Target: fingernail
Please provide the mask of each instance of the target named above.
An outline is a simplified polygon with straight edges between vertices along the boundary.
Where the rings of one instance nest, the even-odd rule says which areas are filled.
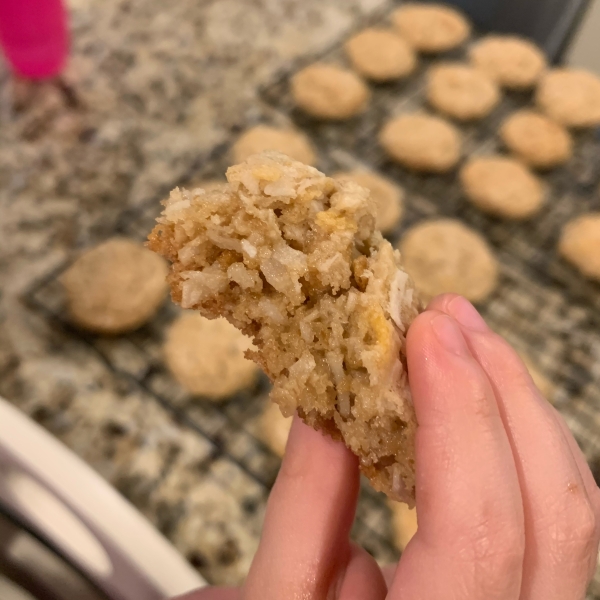
[[[483,332],[488,330],[488,327],[484,320],[472,304],[464,298],[459,296],[450,301],[448,307],[449,311],[456,320],[463,326],[475,331]]]
[[[459,356],[469,356],[469,351],[463,335],[458,326],[452,318],[442,314],[435,317],[431,322],[433,330],[440,344],[448,351]]]

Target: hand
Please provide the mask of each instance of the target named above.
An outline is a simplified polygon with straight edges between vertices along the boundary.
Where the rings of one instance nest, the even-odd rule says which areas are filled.
[[[522,361],[503,339],[491,331],[468,301],[452,294],[436,298],[411,326],[408,337],[408,368],[419,427],[416,438],[418,531],[405,550],[396,570],[386,578],[370,554],[348,541],[359,489],[357,459],[340,443],[336,443],[295,420],[279,476],[269,499],[261,542],[243,588],[207,588],[186,597],[190,600],[456,600],[581,600],[595,569],[600,533],[600,493],[583,456],[562,418],[536,389]]]

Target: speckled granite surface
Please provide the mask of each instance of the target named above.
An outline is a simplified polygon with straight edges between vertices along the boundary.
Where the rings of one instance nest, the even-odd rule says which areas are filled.
[[[380,8],[388,0],[175,0],[167,5],[153,0],[71,0],[73,40],[72,57],[62,83],[27,84],[13,80],[3,64],[0,72],[0,393],[60,438],[136,504],[177,545],[210,581],[236,583],[242,579],[257,541],[265,492],[227,458],[209,459],[216,448],[173,419],[169,413],[128,380],[112,373],[93,350],[55,327],[23,302],[22,295],[34,281],[80,249],[108,235],[123,210],[160,195],[218,146],[231,138],[257,112],[256,88],[290,59],[330,46],[362,16]],[[217,485],[220,477],[239,491],[235,498]]]

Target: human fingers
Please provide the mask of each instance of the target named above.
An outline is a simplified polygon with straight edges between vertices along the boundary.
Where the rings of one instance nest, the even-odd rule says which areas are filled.
[[[541,395],[533,383],[525,366],[514,350],[487,326],[481,316],[469,302],[459,296],[447,295],[436,299],[432,304],[458,321],[471,350],[486,373],[495,391],[516,461],[524,507],[526,543],[523,571],[523,584],[521,600],[579,600],[583,598],[596,562],[598,546],[598,523],[600,519],[600,494],[582,455],[561,417]]]
[[[354,557],[349,540],[349,534],[354,517],[359,486],[358,460],[342,443],[333,441],[305,425],[295,417],[282,466],[268,502],[261,541],[242,592],[242,600],[280,600],[286,598],[301,598],[305,600],[323,600],[333,598],[338,593],[348,566]],[[365,600],[380,600],[386,594],[383,579],[380,574],[384,595],[364,595]]]
[[[438,600],[470,600],[491,599],[516,600],[519,596],[524,540],[522,504],[514,461],[494,394],[486,375],[472,355],[457,323],[451,317],[429,309],[414,321],[408,333],[407,350],[409,376],[416,414],[419,425],[416,436],[416,456],[417,470],[416,495],[419,529],[402,554],[388,598],[407,600]]]

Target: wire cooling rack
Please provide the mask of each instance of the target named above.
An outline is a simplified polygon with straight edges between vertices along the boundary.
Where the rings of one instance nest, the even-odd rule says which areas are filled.
[[[295,110],[289,92],[289,78],[296,70],[317,59],[344,64],[343,40],[323,55],[297,62],[261,90],[262,104],[257,121],[278,125],[294,123],[311,137],[319,153],[319,168],[328,173],[360,167],[372,168],[400,184],[406,191],[404,218],[388,238],[395,244],[407,228],[424,219],[446,216],[458,218],[482,233],[492,245],[500,264],[500,284],[488,300],[479,307],[487,321],[537,366],[553,385],[552,401],[565,417],[591,464],[600,466],[600,286],[584,279],[556,255],[556,244],[562,226],[570,217],[600,207],[597,191],[600,175],[600,139],[598,131],[576,135],[575,155],[568,165],[542,176],[548,189],[548,202],[542,212],[528,222],[511,223],[485,215],[469,204],[463,196],[455,173],[442,176],[418,176],[387,160],[377,143],[377,133],[386,119],[401,112],[424,108],[424,75],[433,59],[422,59],[418,71],[405,82],[372,86],[373,100],[367,113],[344,123],[319,122]],[[74,328],[68,321],[59,277],[69,263],[42,279],[26,294],[26,301],[93,347],[114,371],[128,376],[199,435],[209,440],[216,449],[212,461],[226,456],[265,491],[264,497],[274,482],[280,462],[258,435],[257,422],[267,401],[269,383],[262,377],[253,389],[245,390],[218,404],[189,396],[171,377],[163,365],[161,346],[166,328],[179,311],[171,303],[166,304],[152,321],[133,333],[113,338],[90,335]],[[384,498],[363,482],[353,537],[382,563],[392,562],[399,554],[393,543],[389,511]],[[460,125],[465,137],[465,154],[481,154],[500,150],[496,134],[500,121],[513,110],[532,104],[530,94],[508,94],[490,116],[475,124]],[[124,213],[114,234],[144,240],[161,208],[157,201]],[[174,181],[172,185],[197,183],[203,179],[222,178],[229,163],[227,148],[221,148],[183,181]],[[463,59],[464,49],[444,55],[444,59]],[[600,577],[590,593],[600,594]],[[379,15],[375,22],[385,22],[388,17]]]

